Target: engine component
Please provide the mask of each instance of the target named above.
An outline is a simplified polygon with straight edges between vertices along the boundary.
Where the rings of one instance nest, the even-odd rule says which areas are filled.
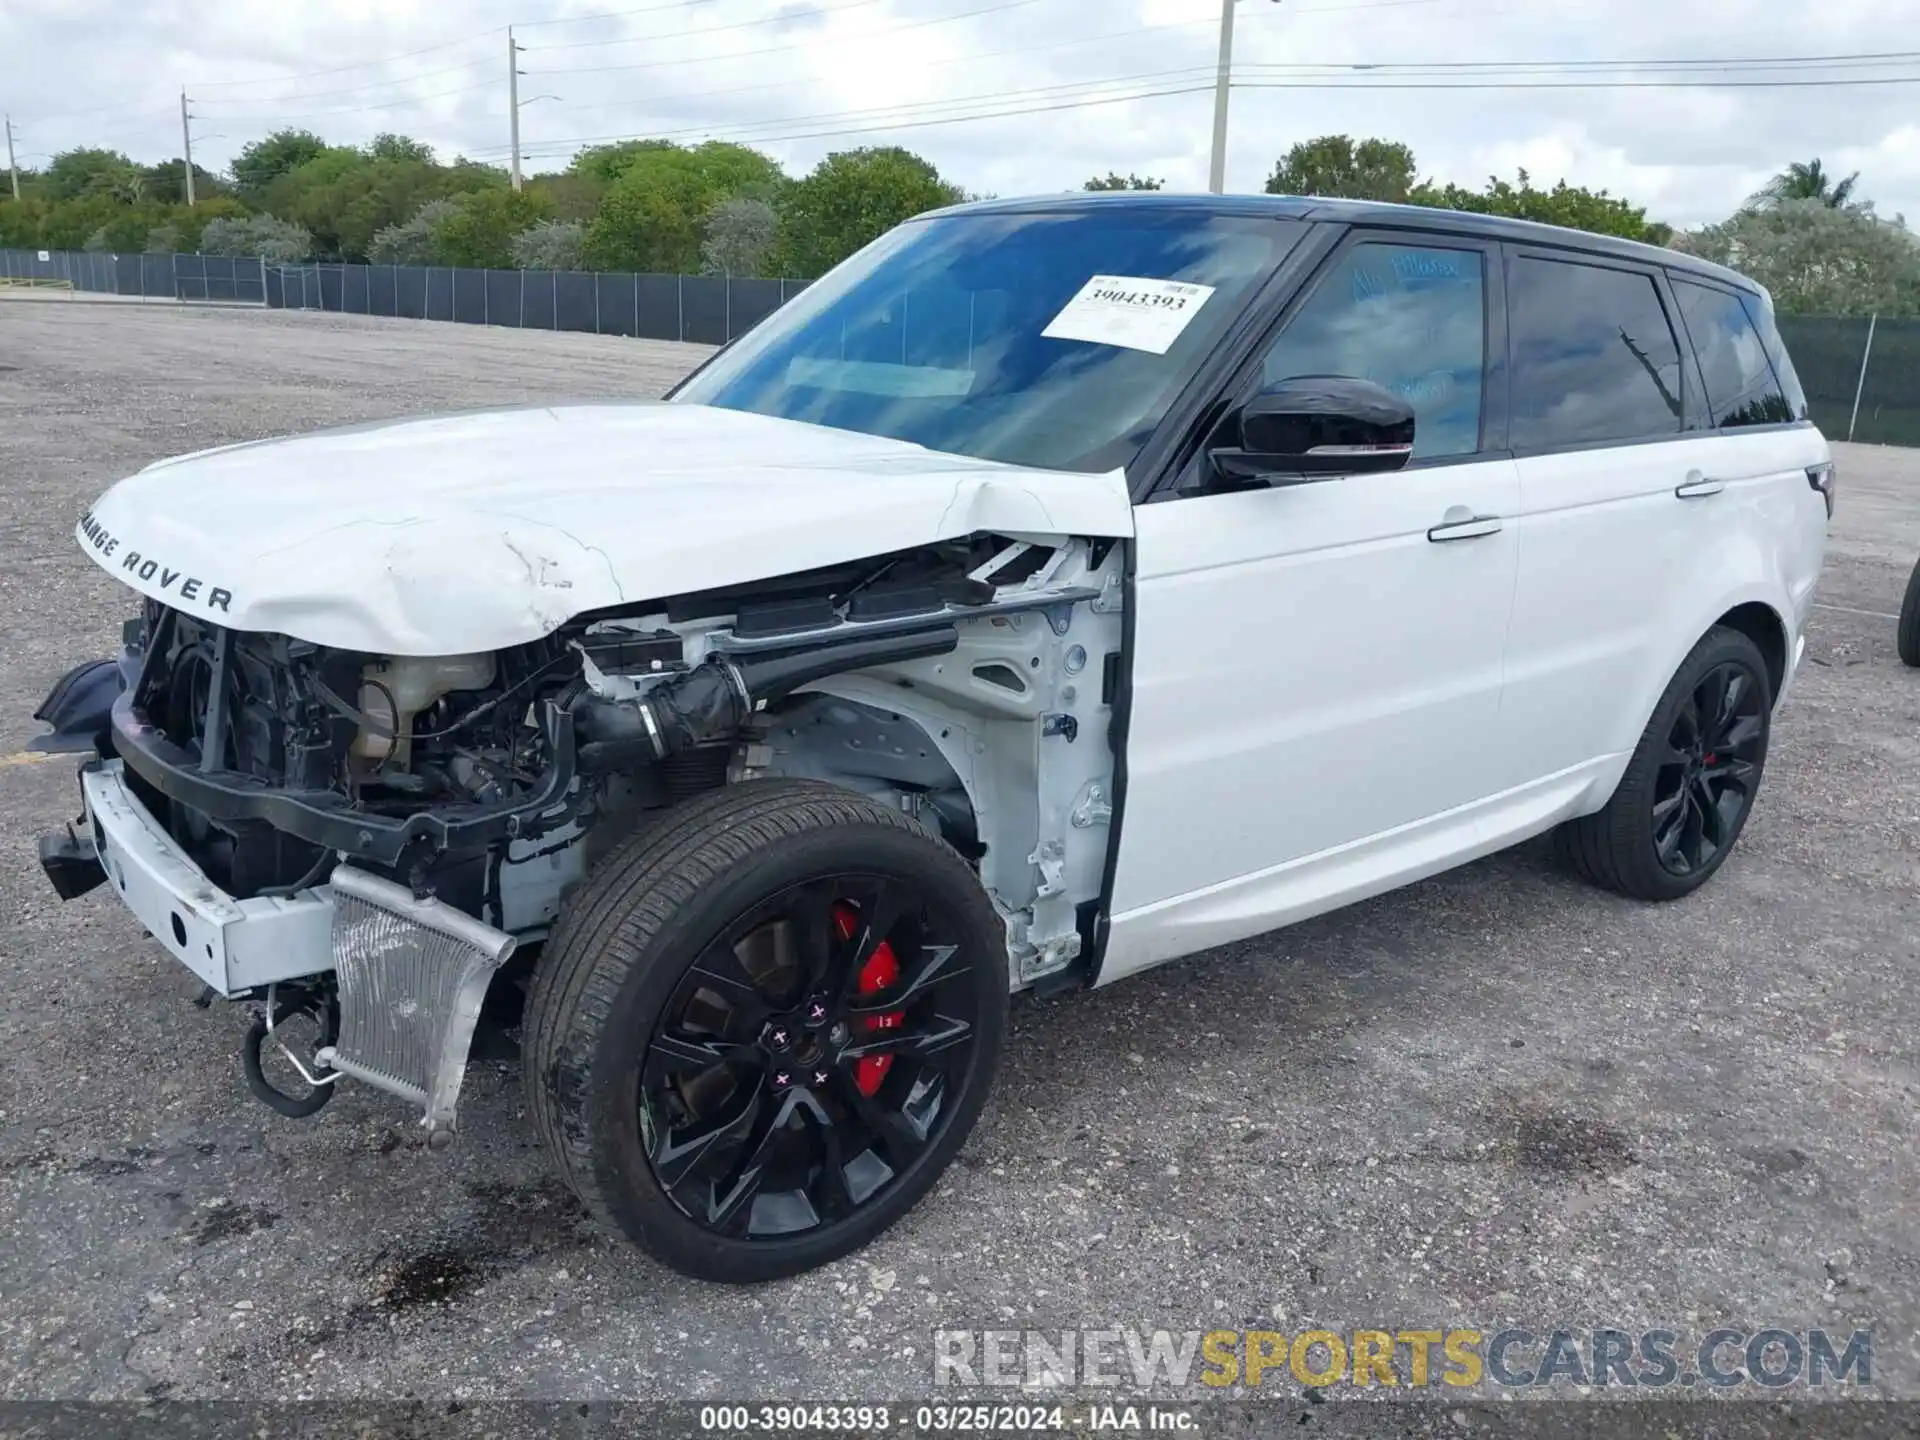
[[[584,695],[574,709],[575,722],[587,743],[582,748],[582,764],[625,755],[640,746],[645,759],[662,760],[706,744],[733,739],[757,708],[827,676],[949,653],[958,643],[958,629],[951,622],[912,633],[857,637],[738,659],[715,658],[685,674],[661,683],[636,702],[615,701]]]
[[[488,653],[425,658],[397,657],[367,663],[364,669],[358,707],[365,719],[352,744],[352,753],[373,761],[391,760],[403,769],[408,764],[413,717],[449,693],[481,690],[493,684],[496,671],[495,657]]]

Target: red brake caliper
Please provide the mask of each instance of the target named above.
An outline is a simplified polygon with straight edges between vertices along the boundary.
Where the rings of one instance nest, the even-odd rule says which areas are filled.
[[[899,977],[899,966],[889,943],[882,941],[872,952],[857,977],[856,991],[859,996],[868,996],[881,992],[896,983]],[[894,1059],[891,1054],[861,1056],[855,1062],[854,1083],[863,1096],[872,1096],[878,1091]],[[853,939],[858,925],[858,913],[852,905],[840,901],[833,908],[834,925],[839,938],[844,941]],[[904,1011],[894,1011],[867,1018],[863,1023],[866,1033],[895,1029],[904,1022]]]

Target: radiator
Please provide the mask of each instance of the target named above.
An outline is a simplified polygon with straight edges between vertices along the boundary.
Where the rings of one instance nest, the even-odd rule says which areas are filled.
[[[491,976],[516,948],[515,939],[435,899],[416,899],[406,887],[342,864],[328,878],[333,902],[332,941],[340,1014],[339,1036],[331,1054],[318,1057],[341,1072],[421,1105],[430,1144],[437,1147],[450,1141],[472,1037]]]

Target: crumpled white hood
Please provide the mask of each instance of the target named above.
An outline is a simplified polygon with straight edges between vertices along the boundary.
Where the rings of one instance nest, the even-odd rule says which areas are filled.
[[[1128,536],[1133,522],[1124,476],[1035,470],[935,452],[903,442],[711,407],[644,402],[498,410],[361,426],[209,450],[154,464],[110,488],[77,527],[81,545],[103,568],[147,596],[239,629],[285,633],[317,643],[384,654],[433,655],[486,651],[538,638],[584,611],[790,573],[980,531]]]

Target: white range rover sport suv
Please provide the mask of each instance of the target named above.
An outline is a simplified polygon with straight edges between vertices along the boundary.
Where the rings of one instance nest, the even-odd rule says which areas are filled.
[[[212,993],[257,1007],[241,1056],[253,1091],[284,1114],[314,1114],[341,1083],[371,1084],[417,1106],[430,1145],[448,1142],[477,1025],[519,1041],[531,1118],[559,1172],[602,1222],[691,1275],[745,1282],[812,1268],[869,1241],[927,1193],[979,1116],[1003,1043],[1009,992],[1095,986],[1382,892],[1550,830],[1586,878],[1646,902],[1683,898],[1727,862],[1760,788],[1774,716],[1797,668],[1834,500],[1833,470],[1760,286],[1680,253],[1539,225],[1365,202],[1134,194],[984,202],[924,215],[876,239],[656,401],[553,405],[419,418],[220,448],[154,464],[110,488],[77,523],[81,549],[141,599],[119,655],[71,671],[41,706],[49,747],[80,750],[84,821],[42,840],[41,863],[63,897],[105,884]]]

